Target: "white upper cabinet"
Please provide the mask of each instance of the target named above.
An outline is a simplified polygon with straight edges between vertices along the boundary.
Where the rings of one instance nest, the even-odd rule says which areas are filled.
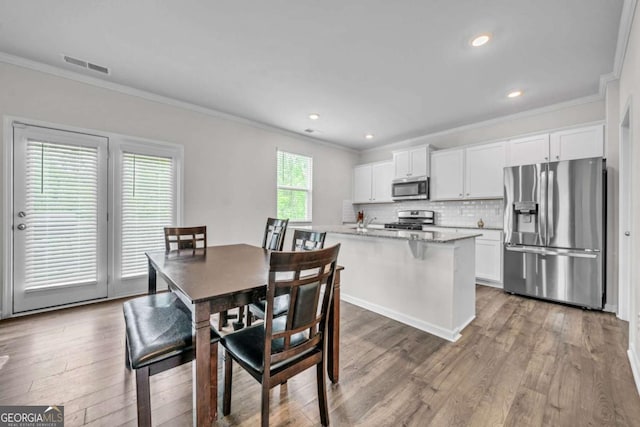
[[[550,134],[543,134],[529,137],[510,140],[508,144],[508,155],[507,166],[516,166],[528,164],[543,163],[551,161],[560,161],[596,157],[604,157],[604,148],[603,125],[597,125],[554,132]]]
[[[353,203],[381,203],[392,202],[391,193],[391,187],[394,170],[393,162],[389,161],[356,166],[354,170]]]
[[[437,151],[431,154],[431,200],[450,200],[468,198],[503,198],[503,169],[505,165],[505,142],[499,142],[458,149],[442,151]]]
[[[431,154],[431,181],[430,186],[432,200],[445,200],[458,199],[464,197],[464,149],[455,149],[457,150],[436,151]]]
[[[506,163],[505,143],[502,142],[469,147],[465,149],[465,197],[472,198],[503,198],[503,169]]]
[[[604,148],[603,125],[597,125],[588,127],[556,132],[552,133],[550,139],[550,161],[568,160],[595,157],[604,157]]]
[[[429,176],[429,156],[430,152],[428,144],[424,146],[414,147],[405,150],[393,152],[394,176],[395,179],[402,178],[407,178],[423,176]]]
[[[354,168],[354,176],[353,199],[354,203],[371,203],[372,178],[371,165],[361,165]]]
[[[372,201],[377,202],[392,202],[392,183],[394,171],[394,166],[392,161],[372,164]]]
[[[509,166],[516,166],[528,164],[543,163],[549,161],[549,134],[542,134],[523,138],[513,139],[509,141],[508,159],[507,164]]]

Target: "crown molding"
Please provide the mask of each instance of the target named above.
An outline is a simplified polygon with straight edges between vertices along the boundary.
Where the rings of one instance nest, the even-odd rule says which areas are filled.
[[[624,0],[622,9],[614,59],[613,70],[612,72],[601,76],[600,80],[599,91],[601,95],[604,95],[606,91],[606,87],[608,83],[619,78],[621,73],[625,58],[629,39],[633,23],[633,20],[637,4],[637,0]]]
[[[512,114],[465,125],[419,136],[410,138],[361,151],[361,153],[367,153],[410,146],[422,141],[424,139],[429,139],[447,135],[454,133],[472,130],[503,123],[509,121],[538,115],[556,111],[572,107],[604,100],[604,96],[597,92],[596,94],[542,107],[528,110]]]
[[[0,62],[28,69],[63,78],[132,96],[174,107],[232,121],[238,123],[316,144],[357,154],[359,151],[321,139],[313,138],[281,128],[202,106],[161,95],[94,77],[13,55],[0,51]]]

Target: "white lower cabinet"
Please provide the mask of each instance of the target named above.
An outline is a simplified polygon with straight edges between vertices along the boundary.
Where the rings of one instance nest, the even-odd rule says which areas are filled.
[[[478,279],[501,283],[502,281],[502,235],[501,231],[493,230],[482,231],[483,235],[476,238],[476,278]]]
[[[463,228],[453,228],[432,226],[434,227],[422,227],[426,231],[436,231],[446,233],[483,234],[475,239],[476,259],[476,267],[475,265],[476,278],[485,283],[502,286],[502,231],[498,230],[487,230]]]

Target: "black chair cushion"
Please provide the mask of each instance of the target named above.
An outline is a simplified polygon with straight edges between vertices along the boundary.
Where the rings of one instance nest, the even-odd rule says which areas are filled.
[[[190,311],[174,293],[169,292],[150,295],[126,301],[123,305],[130,362],[131,368],[136,369],[153,364],[192,349],[192,341],[193,331]],[[212,327],[211,336],[211,342],[214,343],[221,338]]]
[[[258,373],[263,373],[265,332],[263,323],[242,329],[236,332],[225,335],[220,342],[234,357]],[[308,332],[302,332],[291,336],[291,348],[308,340]],[[286,317],[274,318],[272,327],[273,333],[285,330],[286,322]],[[283,338],[272,340],[272,353],[276,353],[283,350],[284,342]],[[291,362],[289,359],[285,361],[270,365],[273,371],[282,366]],[[302,354],[292,360],[296,360],[305,354]]]
[[[288,312],[290,301],[290,295],[281,295],[274,298],[274,317],[279,317]],[[261,300],[255,303],[250,304],[250,310],[253,315],[260,319],[265,319],[266,300]]]

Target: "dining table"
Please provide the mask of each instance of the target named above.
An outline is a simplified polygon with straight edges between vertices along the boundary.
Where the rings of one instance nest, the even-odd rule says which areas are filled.
[[[245,244],[231,244],[192,249],[183,249],[169,252],[161,251],[146,253],[148,261],[148,292],[153,295],[157,290],[157,276],[162,277],[170,289],[191,309],[195,346],[195,362],[193,366],[193,394],[194,410],[193,425],[198,426],[210,425],[217,417],[218,388],[217,379],[217,361],[212,361],[210,355],[210,315],[256,302],[265,297],[268,280],[270,251],[261,247]],[[339,380],[339,366],[340,272],[344,267],[338,266],[334,280],[334,290],[329,314],[327,371],[330,380],[336,384]]]

